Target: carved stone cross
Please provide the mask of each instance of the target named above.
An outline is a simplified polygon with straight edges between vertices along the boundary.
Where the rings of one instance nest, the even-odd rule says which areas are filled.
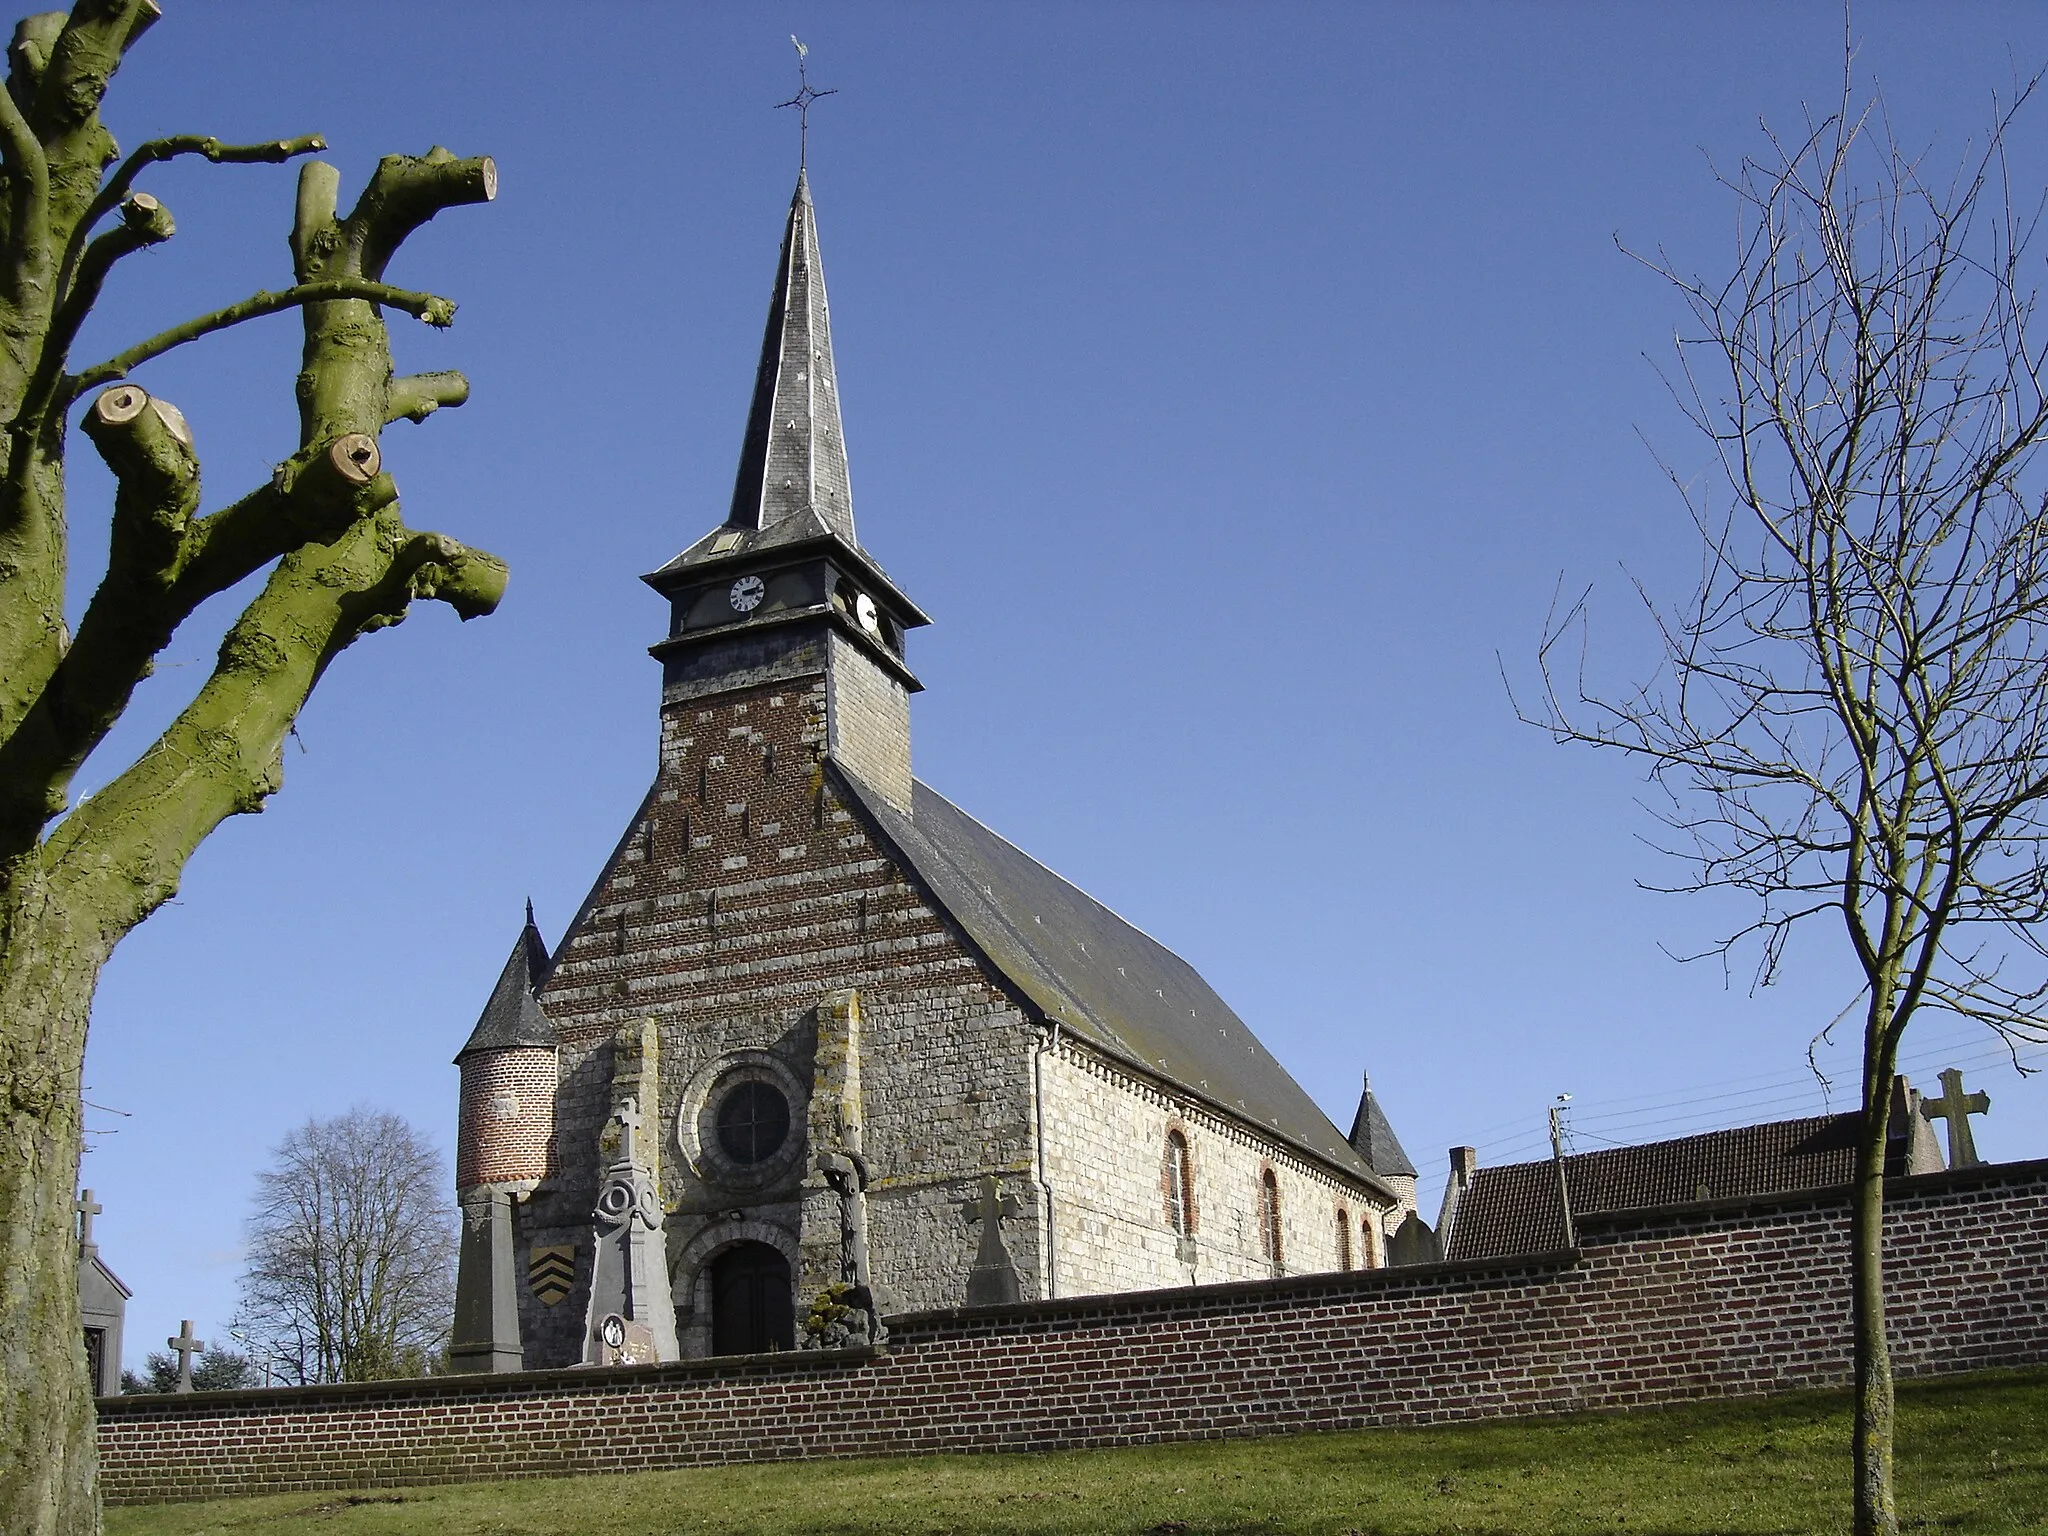
[[[616,1168],[630,1165],[637,1168],[642,1166],[642,1150],[638,1141],[638,1131],[645,1120],[637,1094],[626,1098],[614,1107],[609,1120],[621,1127],[617,1149],[612,1166]]]
[[[192,1379],[192,1355],[205,1352],[206,1346],[193,1335],[191,1319],[181,1320],[181,1334],[167,1340],[168,1346],[179,1354],[179,1382],[175,1390],[182,1393],[190,1393],[194,1390]]]
[[[83,1190],[74,1204],[74,1210],[80,1217],[78,1240],[82,1248],[94,1247],[92,1228],[93,1217],[103,1211],[103,1207],[93,1201],[93,1192],[88,1188]]]
[[[1990,1106],[1989,1095],[1984,1092],[1966,1093],[1963,1086],[1963,1075],[1959,1069],[1949,1068],[1939,1074],[1944,1091],[1939,1099],[1923,1099],[1921,1112],[1930,1119],[1940,1118],[1948,1120],[1949,1166],[1956,1169],[1979,1164],[1969,1121],[1969,1115],[1987,1113]]]
[[[981,1229],[977,1255],[969,1277],[966,1300],[969,1306],[1013,1302],[1021,1299],[1020,1278],[1002,1236],[1001,1222],[1026,1215],[1026,1205],[1016,1196],[1002,1194],[995,1174],[983,1175],[980,1198],[961,1203],[962,1218],[971,1226],[978,1223]]]
[[[1003,1218],[1015,1218],[1025,1214],[1025,1208],[1018,1196],[1001,1193],[998,1179],[992,1174],[984,1174],[979,1197],[962,1203],[962,1218],[971,1225],[980,1225],[985,1233]]]

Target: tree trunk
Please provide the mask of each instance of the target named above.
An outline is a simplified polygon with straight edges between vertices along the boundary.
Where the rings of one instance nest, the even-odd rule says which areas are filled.
[[[92,992],[108,947],[101,931],[82,929],[51,895],[36,853],[29,853],[0,875],[0,1134],[6,1138],[0,1153],[0,1530],[12,1536],[93,1536],[99,1529],[93,1411],[77,1297],[74,1201],[80,1151],[82,1059]]]
[[[1852,1329],[1855,1375],[1853,1443],[1852,1448],[1855,1536],[1899,1536],[1893,1486],[1894,1390],[1886,1326],[1882,1242],[1883,1230],[1885,1151],[1890,1105],[1890,1070],[1865,1081],[1863,1124],[1859,1133],[1852,1219]]]

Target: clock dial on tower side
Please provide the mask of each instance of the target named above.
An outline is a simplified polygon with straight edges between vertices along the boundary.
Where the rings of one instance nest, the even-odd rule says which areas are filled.
[[[765,594],[765,585],[760,576],[746,575],[735,580],[730,587],[728,597],[733,610],[742,614],[751,613],[761,602]]]

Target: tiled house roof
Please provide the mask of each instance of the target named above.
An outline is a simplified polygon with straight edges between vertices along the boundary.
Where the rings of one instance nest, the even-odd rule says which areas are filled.
[[[1571,1155],[1564,1162],[1575,1217],[1710,1199],[1781,1193],[1842,1185],[1852,1180],[1859,1114],[1850,1113],[1753,1125],[1660,1142]],[[1477,1168],[1458,1201],[1445,1244],[1446,1261],[1549,1251],[1567,1246],[1554,1161]]]

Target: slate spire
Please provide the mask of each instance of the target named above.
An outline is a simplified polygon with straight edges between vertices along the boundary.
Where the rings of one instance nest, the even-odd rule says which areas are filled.
[[[472,1034],[454,1061],[459,1063],[474,1053],[528,1047],[553,1047],[559,1042],[556,1030],[535,995],[550,970],[549,952],[536,924],[529,899],[525,923]]]
[[[1368,1075],[1362,1080],[1361,1095],[1347,1141],[1375,1173],[1383,1177],[1417,1177],[1417,1171],[1400,1144],[1371,1087]]]
[[[759,533],[779,532],[777,542],[829,530],[856,548],[851,493],[836,382],[827,299],[813,207],[805,173],[800,171],[787,222],[727,526]]]

